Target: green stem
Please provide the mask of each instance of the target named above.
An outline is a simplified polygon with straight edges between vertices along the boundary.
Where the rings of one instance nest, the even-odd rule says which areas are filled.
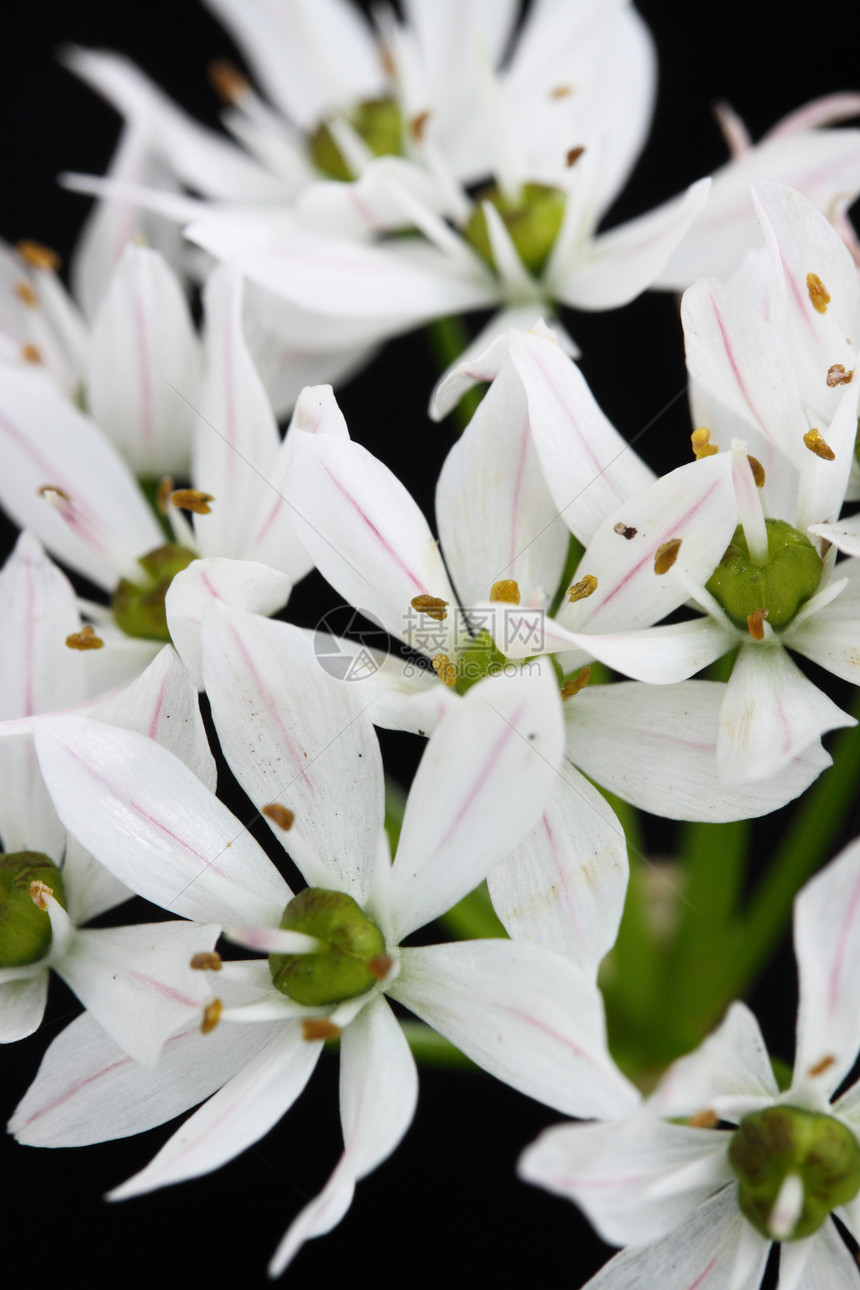
[[[748,907],[742,941],[732,964],[732,993],[741,993],[753,979],[775,947],[790,919],[794,897],[802,886],[824,863],[839,833],[846,810],[855,802],[860,771],[860,726],[840,731],[834,743],[833,764],[806,794],[776,853],[769,869],[759,882]],[[860,715],[859,697],[852,705],[852,715]]]
[[[461,319],[456,316],[448,316],[431,321],[426,329],[437,364],[443,372],[460,357],[471,341],[471,337]],[[483,397],[483,386],[474,386],[463,395],[452,414],[460,430],[464,430],[469,423]]]

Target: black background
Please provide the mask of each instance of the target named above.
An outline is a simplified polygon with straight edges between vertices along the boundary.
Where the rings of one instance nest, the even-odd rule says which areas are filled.
[[[52,1286],[74,1277],[89,1286],[168,1284],[257,1286],[265,1284],[265,1264],[293,1214],[324,1183],[339,1154],[336,1059],[325,1054],[310,1087],[292,1112],[266,1139],[215,1175],[109,1208],[99,1197],[150,1160],[168,1130],[84,1151],[41,1152],[4,1140],[3,1270],[7,1285]],[[603,1251],[573,1207],[514,1180],[517,1153],[557,1115],[478,1075],[423,1071],[416,1121],[394,1158],[359,1185],[351,1212],[334,1233],[307,1246],[286,1276],[291,1286],[312,1287],[349,1276],[455,1286],[545,1283],[579,1287],[602,1263]],[[214,125],[219,109],[204,72],[210,59],[226,55],[241,63],[225,34],[196,0],[149,0],[144,5],[36,0],[4,11],[5,58],[0,84],[1,234],[11,241],[30,236],[69,254],[87,207],[86,199],[58,190],[54,176],[63,169],[100,173],[108,161],[119,123],[110,110],[55,62],[54,51],[65,41],[122,50],[141,64],[189,111]],[[768,0],[701,5],[644,0],[638,5],[657,39],[661,70],[659,99],[651,140],[610,222],[645,211],[721,163],[726,153],[710,110],[715,99],[728,99],[757,137],[788,111],[821,94],[855,87],[853,34],[822,9],[821,27],[775,20]],[[566,319],[584,351],[584,369],[604,409],[629,438],[651,421],[684,385],[683,353],[674,299],[653,294],[616,313]],[[423,413],[436,372],[421,334],[395,341],[368,371],[343,391],[341,401],[353,436],[381,455],[432,513],[432,490],[451,435],[428,424]],[[47,1022],[40,1034],[2,1054],[3,1112],[9,1114],[33,1077],[46,1043],[79,1010],[73,997],[55,980]],[[795,990],[790,953],[786,948],[755,996],[766,1036],[789,1058]],[[681,398],[636,445],[653,466],[665,468],[688,458],[689,421]],[[312,578],[293,602],[298,621],[311,621],[324,599]],[[760,827],[762,844],[782,825],[774,820]],[[10,1275],[10,1264],[20,1255],[22,1272]]]

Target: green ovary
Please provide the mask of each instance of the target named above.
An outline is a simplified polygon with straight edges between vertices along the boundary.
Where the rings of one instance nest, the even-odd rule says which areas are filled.
[[[751,558],[742,526],[738,526],[720,564],[706,585],[735,625],[745,630],[749,615],[763,609],[770,627],[777,629],[787,626],[801,607],[818,589],[822,568],[821,561],[812,543],[801,533],[783,521],[768,519],[766,523],[768,542],[768,559],[764,565],[757,565]]]
[[[403,155],[403,120],[399,106],[391,99],[381,98],[366,101],[358,105],[348,117],[349,122],[374,156]],[[356,178],[343,155],[328,125],[323,122],[308,139],[308,148],[312,162],[327,177],[344,182],[350,182]]]
[[[58,903],[65,907],[65,893],[61,872],[47,856],[41,853],[26,851],[0,855],[0,968],[20,967],[36,962],[48,952],[52,938],[51,922],[47,911],[41,909],[30,896],[31,883],[40,882],[50,889]]]
[[[745,1117],[734,1134],[729,1149],[729,1162],[738,1180],[740,1208],[750,1223],[768,1239],[774,1239],[769,1226],[773,1210],[783,1184],[791,1174],[800,1178],[803,1189],[802,1207],[791,1232],[780,1239],[797,1240],[810,1236],[820,1228],[834,1208],[849,1203],[860,1190],[860,1145],[849,1128],[831,1116],[791,1106],[773,1106]]]
[[[158,548],[141,557],[138,562],[146,575],[146,580],[136,583],[122,578],[112,598],[112,607],[116,623],[125,634],[132,637],[166,642],[170,641],[165,608],[165,597],[174,577],[186,568],[197,558],[194,552],[180,545],[170,544]]]
[[[287,903],[280,924],[281,929],[300,932],[318,939],[325,946],[319,952],[306,954],[286,954],[274,953],[269,956],[269,967],[275,988],[298,1003],[312,1006],[337,1003],[367,992],[379,979],[380,973],[368,965],[385,953],[385,942],[381,931],[348,894],[309,887]]]
[[[560,189],[538,183],[525,183],[514,199],[494,187],[478,195],[476,206],[463,231],[467,240],[491,267],[496,268],[482,203],[489,201],[499,213],[510,237],[524,265],[534,274],[539,274],[545,267],[562,225],[565,206],[565,195]]]

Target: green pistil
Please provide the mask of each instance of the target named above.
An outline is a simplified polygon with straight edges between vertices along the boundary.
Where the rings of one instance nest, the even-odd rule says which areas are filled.
[[[173,578],[196,558],[195,553],[179,545],[171,544],[153,550],[138,561],[147,576],[146,582],[134,583],[126,579],[121,580],[113,596],[112,605],[116,623],[125,634],[132,637],[168,642],[170,638],[166,619],[165,598]]]
[[[380,930],[351,897],[343,893],[309,887],[290,901],[285,908],[280,925],[282,929],[300,932],[316,938],[325,945],[319,952],[307,954],[286,954],[274,953],[269,956],[269,967],[275,988],[298,1003],[313,1006],[336,1003],[366,993],[387,971],[384,936]]]
[[[459,695],[465,694],[472,686],[485,677],[500,674],[507,662],[506,658],[498,649],[489,631],[484,629],[458,652],[455,663],[456,679],[453,687]]]
[[[364,101],[347,117],[351,125],[367,146],[374,156],[403,155],[403,120],[399,105],[389,97]],[[307,142],[312,162],[325,175],[338,181],[349,182],[356,178],[343,155],[328,125],[323,122],[313,133]]]
[[[801,1180],[803,1191],[802,1207],[790,1233],[777,1239],[796,1240],[808,1237],[820,1228],[834,1208],[850,1202],[860,1190],[860,1145],[851,1131],[834,1117],[791,1106],[774,1106],[744,1117],[732,1138],[728,1155],[730,1164],[738,1180],[740,1208],[750,1223],[768,1239],[774,1239],[770,1224],[775,1203],[785,1180],[793,1174]]]
[[[768,519],[766,523],[768,542],[768,561],[758,566],[751,558],[742,526],[738,526],[719,566],[706,584],[707,588],[725,610],[732,622],[742,629],[747,628],[749,617],[762,610],[772,629],[787,627],[801,607],[817,590],[821,574],[821,561],[812,543],[801,533],[783,521]]]
[[[565,195],[560,189],[537,183],[525,183],[514,200],[494,186],[478,195],[475,208],[464,229],[465,238],[491,267],[496,268],[482,202],[489,201],[499,213],[523,264],[536,276],[545,267],[562,225],[565,205]]]
[[[47,953],[52,939],[52,932],[49,914],[35,903],[30,894],[31,884],[41,882],[52,891],[54,897],[64,908],[66,900],[61,872],[45,854],[26,851],[11,854],[0,854],[0,968],[20,967],[36,962]]]

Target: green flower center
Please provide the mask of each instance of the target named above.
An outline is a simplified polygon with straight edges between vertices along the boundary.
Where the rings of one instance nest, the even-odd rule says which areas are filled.
[[[801,607],[817,590],[821,574],[821,561],[812,543],[801,533],[783,521],[768,519],[766,523],[768,542],[768,559],[764,565],[756,565],[751,558],[742,526],[737,526],[731,542],[706,586],[736,626],[746,628],[750,616],[761,610],[771,627],[777,629],[787,626]]]
[[[274,953],[269,956],[269,966],[275,988],[298,1003],[311,1006],[336,1003],[366,993],[387,972],[388,962],[381,962],[385,957],[385,942],[381,930],[361,909],[352,897],[343,893],[308,887],[286,905],[280,924],[281,929],[301,932],[318,939],[325,946],[319,952],[304,954],[286,954]]]
[[[403,155],[403,118],[399,107],[395,101],[388,97],[361,102],[348,116],[349,122],[374,156]],[[314,165],[325,175],[333,179],[345,182],[353,181],[356,177],[342,153],[329,126],[323,122],[309,137],[308,146],[310,157]]]
[[[478,195],[475,208],[464,228],[465,238],[491,267],[496,267],[482,202],[489,201],[498,212],[524,265],[535,275],[539,274],[546,264],[562,225],[565,206],[565,194],[558,188],[536,183],[525,183],[515,198],[509,197],[493,186]]]
[[[140,558],[138,562],[146,575],[146,580],[136,583],[122,578],[111,601],[116,623],[124,633],[132,637],[166,642],[170,641],[165,608],[165,597],[174,577],[190,565],[196,557],[195,553],[180,545],[168,544],[152,551]]]
[[[860,1190],[860,1145],[851,1131],[832,1116],[789,1106],[773,1106],[745,1117],[733,1135],[728,1154],[730,1164],[738,1180],[740,1208],[750,1223],[768,1239],[796,1240],[808,1237],[820,1228],[833,1209],[852,1200]],[[774,1210],[786,1179],[792,1176],[800,1180],[802,1197],[798,1190],[797,1212],[790,1215],[791,1230],[784,1234],[774,1232]]]
[[[47,856],[41,853],[25,851],[11,854],[0,854],[0,968],[20,967],[39,961],[47,952],[53,938],[49,913],[40,906],[31,894],[31,886],[38,882],[51,889],[54,898],[64,907],[66,899],[61,871]]]
[[[455,664],[455,678],[453,687],[458,694],[464,694],[475,684],[487,676],[500,674],[508,661],[497,647],[490,632],[484,629],[466,643],[457,653]]]

